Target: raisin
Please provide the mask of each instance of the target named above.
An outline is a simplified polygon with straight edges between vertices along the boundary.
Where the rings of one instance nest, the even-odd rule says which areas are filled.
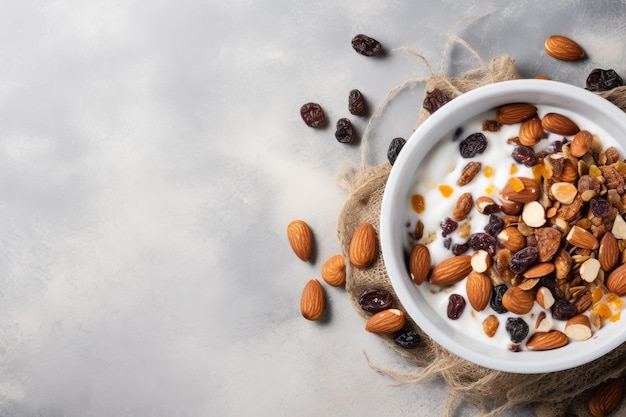
[[[427,92],[425,98],[423,102],[423,106],[425,110],[432,114],[444,105],[450,101],[450,100],[446,93],[436,87],[432,90]]]
[[[366,289],[360,294],[359,299],[359,304],[363,310],[367,312],[374,313],[391,308],[393,306],[394,302],[392,295],[387,291],[383,289]]]
[[[447,217],[440,222],[440,226],[442,230],[442,236],[445,237],[447,236],[456,230],[458,226],[458,222],[457,222],[449,217]]]
[[[464,242],[466,243],[454,243],[451,247],[450,249],[452,253],[456,256],[462,255],[463,253],[467,252],[470,248],[470,246],[468,242]]]
[[[517,274],[521,274],[531,265],[535,262],[538,257],[538,249],[533,246],[529,246],[522,249],[517,252],[512,256],[509,264],[509,268],[513,273]]]
[[[380,42],[375,39],[363,34],[358,34],[352,39],[351,43],[354,50],[358,53],[365,56],[370,57],[380,54],[382,51],[382,46]]]
[[[507,312],[508,310],[503,306],[502,302],[502,298],[505,292],[507,291],[508,287],[506,284],[500,284],[493,287],[491,296],[490,301],[490,305],[493,310],[497,313],[502,314]]]
[[[568,320],[573,317],[577,314],[577,310],[576,306],[569,301],[565,299],[557,299],[551,309],[553,318],[557,320],[561,320],[564,321]]]
[[[542,286],[544,286],[550,290],[555,299],[561,299],[565,297],[565,294],[563,290],[556,282],[555,278],[550,276],[546,276],[541,278]]]
[[[303,120],[309,127],[316,128],[320,128],[325,126],[326,119],[325,114],[322,107],[316,103],[310,102],[303,105],[300,110],[300,113]]]
[[[564,145],[568,143],[568,139],[564,137],[562,140],[556,140],[552,142],[549,146],[545,148],[544,153],[546,154],[550,154],[554,153],[561,152]]]
[[[485,131],[495,132],[499,131],[502,126],[502,125],[495,120],[484,120],[482,124],[482,129]]]
[[[406,141],[403,137],[397,137],[391,141],[387,151],[388,162],[392,165],[394,164],[396,159],[404,145],[405,145]]]
[[[354,115],[358,116],[362,116],[366,114],[367,110],[366,104],[363,95],[358,89],[354,89],[349,92],[348,105],[349,112]]]
[[[521,145],[519,145],[514,148],[512,153],[512,157],[515,161],[524,165],[528,167],[531,167],[536,165],[538,161],[537,155],[532,147]]]
[[[475,233],[470,236],[468,241],[471,248],[476,251],[480,250],[484,250],[488,252],[491,256],[495,256],[497,242],[496,238],[487,233]]]
[[[589,205],[591,211],[594,216],[603,218],[609,214],[610,208],[610,203],[606,200],[602,198],[594,198],[590,200]]]
[[[451,294],[449,298],[447,309],[447,315],[451,320],[455,320],[459,318],[463,312],[466,305],[466,301],[464,297],[458,294]]]
[[[455,142],[459,140],[463,134],[463,129],[462,127],[458,127],[455,131],[453,135],[452,141]]]
[[[460,142],[459,147],[462,158],[471,158],[477,155],[484,152],[487,147],[487,140],[483,133],[478,132],[470,135]]]
[[[421,342],[421,338],[417,331],[409,324],[407,323],[403,328],[393,333],[392,338],[394,342],[401,347],[407,349],[413,349],[417,347]]]
[[[448,237],[449,238],[444,239],[443,244],[444,248],[449,249],[450,249],[452,243],[452,239]]]
[[[516,343],[520,342],[528,335],[529,331],[529,327],[527,323],[520,317],[509,317],[507,319],[505,328],[510,337],[511,342]]]
[[[588,76],[586,80],[586,89],[592,91],[607,91],[620,86],[624,85],[623,79],[612,69],[605,70],[603,69],[593,69]]]
[[[495,237],[505,228],[505,224],[504,220],[500,217],[494,214],[490,214],[488,224],[484,227],[485,232],[494,237]],[[500,208],[496,205],[493,205],[498,209]],[[487,211],[484,212],[487,213]]]
[[[346,118],[342,118],[337,121],[335,136],[338,142],[343,143],[351,143],[354,137],[354,132],[351,121]]]

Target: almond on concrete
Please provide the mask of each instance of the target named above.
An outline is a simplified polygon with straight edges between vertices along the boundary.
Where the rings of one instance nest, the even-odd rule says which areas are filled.
[[[535,115],[538,109],[533,105],[525,103],[513,103],[501,106],[496,111],[496,121],[501,124],[514,124],[519,123]]]
[[[608,272],[612,270],[616,265],[619,260],[620,254],[619,248],[617,240],[611,232],[606,232],[600,241],[600,244],[598,254],[598,259],[600,263],[601,268],[604,272]]]
[[[384,333],[382,334],[392,333],[403,328],[406,321],[405,313],[401,310],[392,308],[381,311],[371,316],[367,322],[365,327],[366,331],[374,333]]]
[[[376,255],[377,245],[377,240],[376,233],[372,225],[368,223],[362,223],[355,231],[352,237],[349,248],[349,260],[356,268],[366,268],[373,262]]]
[[[586,340],[590,338],[592,334],[591,328],[591,324],[589,319],[586,315],[578,314],[567,321],[565,325],[565,334],[570,338],[577,341],[582,341]]]
[[[508,249],[512,252],[516,252],[522,249],[526,244],[526,239],[522,234],[517,227],[513,226],[508,226],[503,229],[497,236],[497,241],[504,247]]]
[[[468,300],[473,308],[477,311],[482,311],[489,303],[491,297],[493,285],[491,279],[482,272],[471,271],[466,280],[466,291]]]
[[[606,288],[611,292],[616,294],[621,297],[622,296],[626,296],[626,263],[621,265],[612,271],[606,279],[605,284]]]
[[[287,234],[288,240],[295,254],[303,261],[308,262],[312,256],[313,246],[313,236],[310,228],[308,224],[302,220],[293,220],[287,227]]]
[[[302,292],[300,306],[302,315],[305,319],[313,321],[320,319],[323,314],[325,307],[325,297],[323,288],[320,282],[316,279],[311,279],[305,286]]]
[[[461,255],[445,259],[438,264],[432,269],[429,280],[431,284],[441,286],[450,286],[462,280],[472,271],[471,261],[472,255]]]
[[[609,415],[618,408],[624,397],[625,391],[625,379],[623,378],[614,378],[607,380],[596,387],[588,400],[588,406],[589,410],[594,417],[605,417]]]
[[[560,35],[553,35],[546,38],[544,45],[544,49],[547,54],[552,57],[559,60],[570,61],[580,60],[585,57],[585,52],[579,44],[570,38]]]
[[[517,287],[511,287],[503,294],[502,301],[503,306],[509,311],[515,314],[521,315],[526,314],[531,311],[535,301],[535,297],[533,293],[525,291]]]
[[[321,275],[325,282],[332,286],[338,287],[344,285],[346,280],[346,265],[345,260],[343,256],[338,254],[327,259],[327,260],[322,267],[321,271]]]
[[[530,339],[526,342],[526,346],[529,350],[540,351],[549,350],[559,348],[564,346],[568,344],[569,342],[568,336],[558,330],[552,330],[547,332],[537,332],[531,335]]]
[[[412,249],[409,259],[409,268],[411,276],[415,284],[420,285],[427,279],[431,266],[431,258],[429,250],[424,244],[416,244]]]
[[[569,118],[559,113],[548,113],[541,119],[542,127],[546,130],[553,133],[567,136],[574,135],[580,131],[578,125]]]

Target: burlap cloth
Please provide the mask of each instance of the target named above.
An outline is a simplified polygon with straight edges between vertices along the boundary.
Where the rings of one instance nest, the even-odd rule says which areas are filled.
[[[433,341],[417,327],[423,342],[414,350],[403,349],[395,344],[388,335],[379,336],[416,368],[414,372],[399,372],[368,363],[375,369],[399,381],[407,383],[418,383],[429,378],[440,377],[446,381],[451,393],[445,414],[450,416],[459,401],[476,406],[478,416],[494,416],[517,405],[532,405],[537,417],[590,416],[587,406],[587,400],[591,389],[601,382],[613,377],[626,376],[626,343],[595,361],[571,370],[541,374],[514,374],[490,370],[457,357]],[[378,232],[381,202],[385,185],[391,166],[387,162],[371,167],[366,166],[366,134],[362,139],[363,159],[361,167],[349,173],[340,175],[337,181],[348,190],[349,195],[339,215],[337,228],[341,249],[344,255],[348,254],[350,239],[357,226],[364,222],[371,223]],[[505,55],[498,55],[490,62],[481,61],[480,68],[466,73],[459,77],[447,77],[443,75],[435,75],[427,64],[430,73],[429,77],[407,81],[393,90],[378,107],[372,116],[370,124],[374,123],[382,108],[397,92],[410,85],[424,82],[424,93],[438,87],[452,98],[480,86],[502,81],[520,78],[512,58]],[[358,303],[359,294],[366,288],[383,288],[395,295],[385,268],[379,245],[376,261],[370,268],[360,269],[347,265],[346,292],[356,311],[366,320],[369,316],[362,311]],[[611,91],[598,93],[626,111],[626,87],[620,87]],[[615,412],[614,416],[626,416],[626,401],[622,401],[620,409]],[[421,109],[418,126],[430,115]],[[409,52],[423,59],[418,53]]]

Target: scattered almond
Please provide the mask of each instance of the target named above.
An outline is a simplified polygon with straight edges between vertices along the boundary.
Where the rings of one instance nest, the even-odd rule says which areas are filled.
[[[597,386],[594,390],[588,401],[588,406],[589,410],[594,417],[605,417],[609,415],[618,408],[624,397],[625,389],[625,380],[623,377],[610,379]]]
[[[476,199],[475,204],[477,210],[482,214],[489,215],[500,211],[500,207],[492,198],[485,196],[481,196]]]
[[[593,258],[589,258],[581,264],[579,271],[581,278],[585,281],[589,283],[594,282],[598,275],[600,271],[600,267],[601,267],[600,263],[597,259]]]
[[[377,243],[376,233],[372,225],[368,223],[363,223],[355,231],[351,240],[349,248],[349,260],[356,268],[366,268],[372,263],[376,255]]]
[[[585,53],[581,46],[570,38],[560,35],[552,35],[547,38],[544,43],[544,49],[547,54],[552,57],[559,60],[570,61],[580,60],[585,57]]]
[[[544,133],[543,128],[541,124],[541,120],[537,117],[533,117],[528,119],[521,124],[519,134],[519,140],[522,145],[531,147],[537,144],[541,139]]]
[[[345,260],[343,256],[338,254],[327,259],[327,260],[322,267],[321,272],[322,277],[326,283],[332,286],[339,287],[345,284],[346,278],[346,265]]]
[[[293,220],[287,227],[287,234],[288,240],[295,254],[303,261],[308,262],[312,256],[313,246],[313,236],[310,228],[307,223],[302,220]]]
[[[532,201],[525,204],[522,211],[522,219],[526,225],[531,227],[536,228],[540,227],[544,225],[546,221],[546,214],[545,209],[543,205],[537,201]]]
[[[472,194],[468,192],[461,195],[459,197],[453,208],[452,215],[453,219],[458,222],[466,219],[472,208],[474,204]]]
[[[555,267],[553,263],[547,262],[541,262],[543,263],[538,263],[528,268],[522,275],[526,278],[540,278],[548,275],[554,271]]]
[[[508,226],[501,231],[497,236],[498,242],[504,247],[508,249],[512,252],[516,252],[520,250],[526,246],[526,242],[525,238],[521,233],[517,227],[513,226]]]
[[[305,286],[302,292],[300,306],[302,315],[305,319],[313,321],[319,320],[323,314],[325,307],[325,297],[323,288],[320,282],[316,279],[311,279]]]
[[[537,317],[534,328],[535,328],[535,331],[542,332],[546,332],[550,330],[550,323],[548,319],[547,320],[547,315],[545,311],[540,311]]]
[[[550,191],[556,200],[563,204],[571,204],[575,198],[578,193],[577,187],[573,184],[569,182],[555,182],[550,187]]]

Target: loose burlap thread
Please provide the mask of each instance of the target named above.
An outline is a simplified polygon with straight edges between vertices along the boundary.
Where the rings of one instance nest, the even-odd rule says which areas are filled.
[[[420,334],[423,342],[415,349],[409,350],[397,346],[388,335],[380,335],[381,339],[406,359],[411,366],[415,366],[415,372],[399,372],[376,365],[366,357],[368,364],[374,369],[398,381],[405,383],[419,383],[434,377],[442,377],[450,388],[450,398],[444,414],[449,417],[459,402],[475,405],[479,416],[492,417],[518,405],[532,405],[537,417],[591,416],[586,406],[591,389],[607,379],[626,376],[626,343],[598,359],[574,369],[544,374],[515,374],[491,370],[469,362],[451,353],[436,343],[409,318]],[[398,92],[412,85],[423,83],[425,92],[438,88],[444,91],[452,99],[474,88],[493,83],[520,78],[513,58],[502,53],[486,63],[461,39],[449,33],[449,39],[459,42],[478,58],[481,67],[454,78],[444,75],[443,66],[441,75],[434,74],[427,61],[418,53],[405,49],[409,53],[422,59],[431,74],[427,77],[409,80],[393,89],[379,105],[373,114],[362,138],[362,163],[360,168],[338,176],[338,183],[348,190],[349,195],[338,217],[337,230],[341,248],[344,254],[348,253],[351,236],[360,223],[369,222],[378,231],[382,197],[391,166],[387,162],[371,167],[366,165],[367,135],[383,109]],[[353,268],[348,262],[347,269],[346,292],[356,311],[367,321],[368,316],[359,306],[358,297],[365,288],[383,288],[395,295],[386,270],[379,245],[375,263],[366,269]],[[610,91],[597,93],[626,111],[626,87],[619,87]],[[421,106],[417,127],[430,115]],[[625,400],[615,416],[626,415]]]

